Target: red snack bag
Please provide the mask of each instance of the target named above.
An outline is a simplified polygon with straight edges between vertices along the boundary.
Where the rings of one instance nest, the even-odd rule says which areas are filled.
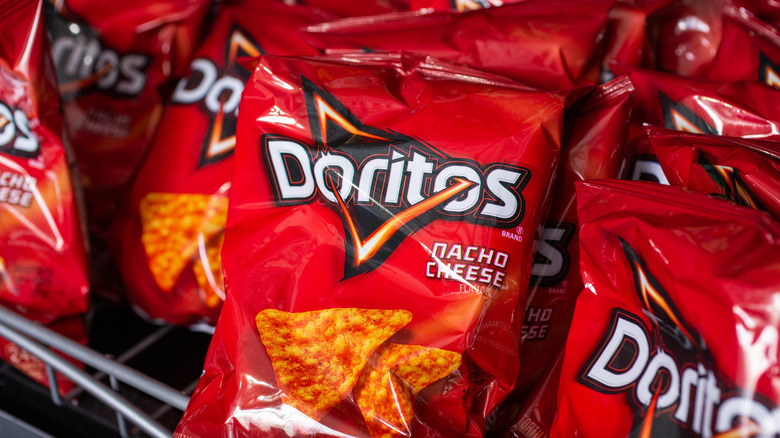
[[[479,73],[422,58],[369,54],[365,64],[359,55],[341,60],[262,57],[244,93],[239,113],[236,155],[223,257],[228,293],[205,363],[205,371],[177,431],[179,437],[217,436],[228,428],[233,435],[298,436],[484,436],[485,418],[511,390],[518,371],[519,324],[530,274],[534,230],[539,224],[558,155],[564,95],[522,89],[482,78]]]
[[[763,21],[777,28],[780,23],[780,4],[778,4],[776,0],[729,0],[728,3],[740,8],[743,8],[758,17]]]
[[[369,0],[356,2],[348,0],[294,0],[292,1],[285,1],[285,3],[299,4],[299,5],[318,8],[334,13],[342,17],[350,17],[374,15],[409,10],[409,0]]]
[[[659,182],[665,182],[665,177],[646,138],[643,123],[681,131],[738,137],[775,139],[780,137],[780,93],[756,81],[746,81],[727,83],[685,78],[674,75],[635,68],[620,64],[613,64],[614,72],[628,74],[636,90],[632,119],[634,127],[627,149],[625,179],[648,179]]]
[[[724,0],[676,0],[652,13],[648,18],[646,26],[652,59],[652,65],[656,69],[688,77],[703,77],[710,69],[722,39],[722,11]]]
[[[689,132],[750,138],[778,138],[780,131],[780,94],[755,81],[746,81],[727,83],[683,78],[679,76],[658,72],[649,71],[616,64],[612,66],[616,72],[628,74],[636,90],[634,109],[632,116],[638,126],[643,123]]]
[[[161,114],[164,91],[176,73],[181,74],[195,45],[201,22],[210,4],[209,0],[149,0],[117,3],[91,0],[64,0],[46,3],[46,24],[51,40],[53,58],[59,82],[59,91],[62,97],[66,133],[72,142],[86,191],[91,228],[103,234],[116,207],[116,201],[123,193],[146,152]]]
[[[543,1],[532,0],[496,8],[488,8],[461,14],[453,11],[421,11],[360,18],[351,18],[309,27],[308,31],[317,47],[328,52],[365,50],[376,51],[406,51],[422,55],[427,55],[505,76],[536,88],[551,90],[598,83],[601,51],[596,50],[606,25],[607,13],[615,0],[565,0]]]
[[[202,323],[215,325],[224,297],[224,291],[220,255],[226,218],[239,99],[251,72],[237,62],[237,58],[265,54],[316,54],[315,50],[304,42],[299,29],[311,24],[332,19],[333,15],[312,8],[286,5],[280,2],[259,2],[248,0],[227,2],[218,7],[208,35],[196,52],[187,75],[179,81],[167,106],[148,156],[134,181],[126,210],[118,216],[114,228],[114,257],[121,269],[129,301],[148,317],[180,325]]]
[[[776,385],[777,370],[769,365],[777,360],[775,332],[778,328],[776,304],[780,281],[780,227],[768,214],[728,204],[701,194],[645,182],[607,181],[580,183],[577,188],[581,250],[581,271],[585,288],[579,296],[565,353],[559,391],[559,410],[550,437],[753,436],[773,436],[780,430],[776,415],[780,394]]]
[[[708,73],[705,77],[710,80],[723,81],[756,80],[780,89],[780,33],[773,27],[763,22],[746,10],[730,5],[725,5],[723,12],[723,35],[716,56]]]
[[[521,359],[519,376],[514,390],[502,407],[510,417],[508,426],[494,425],[497,430],[506,430],[512,425],[531,423],[548,432],[555,412],[556,385],[547,396],[549,402],[529,407],[523,406],[524,395],[549,380],[557,381],[557,376],[548,377],[555,357],[564,346],[577,296],[582,289],[579,268],[579,251],[578,228],[574,182],[583,180],[613,178],[618,177],[624,154],[623,150],[628,129],[633,87],[626,76],[602,85],[566,110],[561,161],[553,188],[551,208],[546,220],[532,268],[531,284],[521,335]]]
[[[768,211],[776,218],[780,218],[780,147],[776,142],[701,135],[656,129],[648,131],[648,137],[671,184],[721,197],[737,204],[755,209]]]
[[[0,44],[0,303],[19,312],[32,319],[48,324],[86,312],[88,306],[85,243],[62,135],[62,122],[49,48],[41,21],[41,1],[2,0],[0,4],[0,24],[8,36]],[[28,360],[21,361],[17,347],[4,341],[0,356],[44,383],[49,379],[31,371],[33,367],[41,368],[43,363],[27,355]],[[77,334],[83,339],[83,328],[79,319]]]
[[[498,7],[507,4],[518,3],[526,0],[410,0],[410,10],[417,10],[429,8],[436,10],[453,10],[461,12],[470,10],[474,10],[492,7]]]

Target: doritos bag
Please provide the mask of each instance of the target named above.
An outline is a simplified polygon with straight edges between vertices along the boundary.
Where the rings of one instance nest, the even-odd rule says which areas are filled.
[[[288,6],[280,2],[228,1],[218,7],[208,35],[197,51],[187,76],[179,81],[167,107],[148,157],[133,184],[126,213],[118,215],[114,230],[118,244],[112,250],[121,269],[129,301],[147,316],[180,325],[189,325],[201,322],[215,325],[224,297],[224,289],[220,259],[227,209],[238,106],[243,88],[251,73],[237,62],[238,57],[257,56],[262,53],[281,54],[317,54],[302,38],[299,29],[311,24],[332,19],[333,15],[301,6]]]
[[[710,69],[722,39],[722,13],[724,0],[674,0],[648,16],[646,26],[652,59],[652,65],[655,69],[688,77],[703,77]]]
[[[756,80],[780,89],[780,32],[773,27],[763,22],[744,9],[738,8],[732,5],[726,5],[723,11],[723,37],[709,71],[705,77],[710,80],[723,81]]]
[[[285,3],[318,8],[331,12],[343,17],[366,16],[409,10],[409,0],[364,0],[360,1],[340,0],[293,0],[291,1],[285,1]]]
[[[742,8],[757,16],[761,20],[773,26],[773,27],[778,28],[780,24],[780,4],[778,4],[776,0],[729,0],[728,3],[737,7]]]
[[[545,223],[532,268],[531,286],[521,334],[521,359],[519,376],[514,390],[502,407],[504,418],[493,427],[497,430],[505,430],[514,424],[531,422],[548,432],[555,411],[556,385],[549,396],[550,403],[518,410],[524,403],[524,394],[547,380],[557,380],[557,376],[550,378],[545,376],[550,370],[554,359],[565,343],[577,295],[583,289],[579,271],[579,252],[578,227],[574,186],[575,181],[618,177],[624,154],[623,150],[628,129],[633,89],[628,78],[622,77],[598,87],[587,96],[566,110],[561,161],[553,188],[551,208]]]
[[[66,132],[72,142],[85,187],[92,230],[103,234],[116,207],[116,201],[124,191],[146,152],[160,117],[165,90],[176,73],[181,75],[196,44],[201,22],[210,4],[209,0],[152,0],[125,2],[108,2],[97,0],[46,0],[46,23],[52,44],[52,51],[62,98]]]
[[[605,181],[579,183],[577,193],[580,228],[582,278],[587,287],[580,293],[566,347],[559,391],[559,410],[550,437],[662,437],[677,436],[734,437],[775,436],[780,429],[776,413],[780,397],[777,385],[778,370],[770,364],[777,362],[777,295],[780,290],[780,227],[768,214],[726,203],[702,194],[646,182]]]
[[[655,126],[661,126],[680,131],[750,138],[777,138],[780,131],[780,92],[775,91],[756,81],[726,82],[718,82],[684,78],[670,74],[633,68],[623,65],[612,65],[616,72],[628,74],[636,90],[635,95],[634,111],[631,116],[638,124],[645,123]]]
[[[636,90],[632,117],[634,128],[626,152],[626,171],[624,177],[628,179],[648,179],[658,182],[668,182],[645,136],[643,123],[681,131],[738,137],[777,139],[780,132],[780,93],[756,81],[720,82],[683,78],[679,76],[634,68],[620,64],[612,64],[614,72],[628,74]]]
[[[179,437],[234,436],[484,436],[485,419],[511,389],[518,374],[520,325],[530,273],[534,230],[539,224],[559,151],[564,96],[488,82],[477,73],[420,58],[370,54],[366,63],[357,55],[340,60],[261,57],[240,104],[235,165],[223,254],[228,295],[207,356],[204,373],[177,431]]]
[[[492,7],[498,7],[506,4],[517,3],[526,0],[410,0],[410,6],[411,10],[417,10],[429,8],[436,10],[453,10],[461,12]]]
[[[607,12],[615,0],[530,0],[521,3],[463,13],[451,11],[421,11],[360,18],[350,18],[309,27],[308,31],[317,47],[328,52],[351,51],[403,51],[432,56],[511,78],[533,87],[551,90],[598,83],[601,52],[598,43],[602,37],[607,18]]]
[[[776,219],[780,219],[780,146],[777,142],[701,135],[656,129],[649,131],[649,139],[671,184],[714,195],[750,208],[769,211]]]
[[[84,313],[88,307],[85,243],[62,135],[63,130],[56,85],[49,50],[41,20],[41,1],[2,0],[0,4],[0,24],[9,37],[0,42],[0,304],[18,311],[33,320],[49,324]],[[0,341],[0,356],[43,383],[49,382],[46,374],[31,371],[43,368],[43,363],[5,341]],[[84,337],[82,322],[78,319],[76,328],[64,330],[80,340]]]

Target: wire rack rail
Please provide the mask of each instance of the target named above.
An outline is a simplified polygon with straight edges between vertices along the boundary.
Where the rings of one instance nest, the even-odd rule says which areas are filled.
[[[90,323],[90,346],[83,346],[0,305],[0,335],[45,363],[50,382],[55,382],[48,390],[23,375],[5,362],[0,362],[0,436],[41,438],[55,436],[118,436],[123,438],[148,437],[170,437],[197,382],[210,335],[169,326],[158,326],[146,323],[126,308],[107,302],[99,302],[94,307]],[[60,373],[76,384],[75,388],[63,396],[56,383],[55,373]],[[55,352],[52,348],[84,364],[83,370]]]

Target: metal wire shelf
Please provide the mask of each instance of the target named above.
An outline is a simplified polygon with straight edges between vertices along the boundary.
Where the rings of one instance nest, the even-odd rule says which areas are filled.
[[[176,422],[185,408],[198,379],[203,358],[210,336],[170,326],[156,326],[142,321],[126,309],[117,311],[118,307],[102,302],[96,305],[96,315],[103,311],[109,315],[97,319],[91,330],[104,339],[103,345],[84,346],[67,338],[0,305],[0,336],[44,361],[50,382],[55,382],[48,392],[39,385],[27,383],[23,390],[17,390],[7,398],[3,394],[3,378],[13,380],[26,379],[6,364],[0,368],[0,400],[13,398],[28,399],[27,405],[36,406],[32,410],[12,403],[0,404],[0,432],[4,423],[14,428],[26,421],[33,424],[26,436],[50,437],[47,431],[37,431],[40,416],[60,417],[50,429],[69,437],[83,427],[83,422],[98,422],[103,429],[123,438],[138,437],[170,437]],[[76,387],[62,397],[54,377],[56,371],[75,383]],[[84,364],[84,371],[52,350],[53,348]],[[104,352],[115,344],[122,344],[122,351]],[[57,410],[67,408],[67,414],[53,415]],[[162,376],[153,379],[146,372]],[[19,388],[19,382],[12,382],[14,387]],[[40,400],[48,395],[49,400]]]

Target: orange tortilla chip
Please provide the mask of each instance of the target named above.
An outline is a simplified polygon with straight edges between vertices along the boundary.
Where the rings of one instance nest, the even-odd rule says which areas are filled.
[[[141,240],[148,258],[150,270],[158,286],[165,291],[170,291],[188,262],[197,253],[199,233],[203,235],[203,241],[210,241],[211,237],[225,229],[228,198],[222,195],[189,194],[169,193],[149,193],[140,201],[140,211],[142,231]]]
[[[203,294],[203,299],[207,306],[212,308],[218,306],[223,302],[224,292],[224,282],[222,274],[220,253],[224,240],[224,233],[221,233],[210,241],[206,242],[205,248],[199,247],[198,250],[199,255],[193,264],[193,270],[198,284]]]
[[[256,321],[261,339],[271,360],[278,387],[282,390],[282,400],[312,418],[318,420],[349,395],[368,359],[381,344],[413,319],[411,313],[405,310],[384,310],[349,308],[333,308],[323,310],[295,313],[286,312],[274,309],[266,309],[257,314]]]
[[[414,415],[413,408],[416,394],[432,383],[450,374],[461,365],[461,355],[450,351],[413,345],[386,343],[374,352],[363,371],[355,387],[355,396],[362,413],[371,438],[411,437],[410,423]]]

